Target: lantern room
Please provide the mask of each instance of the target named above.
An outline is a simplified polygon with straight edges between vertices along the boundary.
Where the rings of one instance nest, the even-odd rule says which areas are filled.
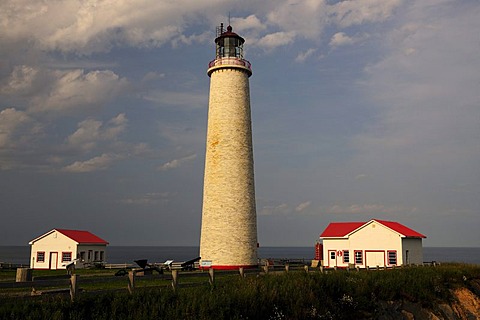
[[[243,59],[243,44],[245,43],[245,39],[232,31],[232,27],[229,25],[225,31],[223,23],[216,28],[216,36],[215,40],[216,48],[216,55],[214,60],[209,63],[207,74],[210,76],[213,71],[223,68],[230,68],[241,69],[247,72],[250,77],[252,73],[251,64],[247,60]]]
[[[243,45],[245,41],[244,39],[232,31],[232,27],[229,25],[226,31],[223,28],[223,22],[217,29],[217,36],[215,40],[216,46],[216,57],[217,59],[233,57],[243,59]]]

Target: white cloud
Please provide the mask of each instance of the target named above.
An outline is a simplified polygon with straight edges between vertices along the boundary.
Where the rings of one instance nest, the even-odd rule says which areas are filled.
[[[210,31],[207,31],[200,34],[195,34],[187,36],[188,35],[181,34],[176,37],[176,38],[172,39],[172,46],[175,48],[179,46],[180,44],[191,45],[197,43],[202,43],[206,42],[211,39],[212,35]]]
[[[195,16],[215,15],[217,11],[225,9],[214,0],[198,2],[193,0],[187,0],[180,2],[149,0],[138,2],[108,0],[104,1],[82,1],[74,0],[38,2],[25,0],[5,0],[0,11],[0,20],[3,24],[0,30],[0,36],[11,41],[23,40],[32,42],[34,46],[41,50],[58,51],[68,53],[87,54],[109,51],[113,46],[120,45],[143,47],[158,47],[182,35],[188,21],[192,21]]]
[[[475,54],[479,46],[471,40],[477,36],[474,31],[480,27],[477,17],[480,12],[480,7],[476,6],[468,10],[464,8],[423,3],[411,7],[403,24],[391,33],[384,59],[367,69],[368,79],[364,84],[378,111],[378,122],[370,127],[368,131],[357,137],[355,144],[360,149],[365,161],[370,161],[374,166],[377,162],[372,159],[383,159],[383,163],[402,165],[410,164],[412,168],[446,169],[452,165],[461,169],[461,163],[466,164],[461,171],[470,167],[480,155],[478,144],[480,129],[478,122],[480,115],[478,90],[480,63]],[[437,14],[432,15],[431,10],[437,10]],[[439,13],[448,11],[448,15]]]
[[[267,50],[276,48],[277,47],[286,45],[292,43],[294,40],[295,35],[294,32],[285,32],[281,31],[283,32],[279,32],[268,34],[259,39],[256,45]]]
[[[7,108],[0,111],[0,148],[4,148],[5,151],[8,148],[19,148],[35,139],[42,131],[42,126],[24,111],[17,110],[14,108]]]
[[[193,154],[182,158],[176,159],[170,161],[165,163],[157,168],[157,170],[161,171],[165,171],[178,168],[184,164],[193,160],[197,157],[197,154]]]
[[[123,112],[110,120],[107,125],[103,134],[103,138],[107,140],[115,140],[119,135],[121,133],[124,131],[127,125],[128,121],[128,120]]]
[[[292,212],[288,204],[284,203],[278,205],[274,206],[263,206],[258,214],[261,215],[267,215],[265,216],[272,215],[286,215]]]
[[[145,94],[143,97],[145,100],[155,102],[162,105],[175,106],[181,106],[191,108],[201,108],[207,106],[208,102],[208,93],[183,92],[173,91],[156,91]]]
[[[150,71],[142,78],[142,82],[148,82],[146,83],[160,79],[166,78],[164,73],[161,73]]]
[[[355,176],[355,180],[358,180],[363,179],[367,177],[369,177],[365,174],[359,174]]]
[[[357,25],[365,23],[378,22],[384,21],[391,17],[395,9],[401,5],[402,1],[400,0],[348,0],[346,1],[341,1],[333,5],[328,6],[329,18],[338,25],[345,28],[353,25]]]
[[[304,62],[310,57],[318,50],[314,48],[311,48],[307,50],[307,51],[299,53],[295,59],[295,62],[303,63]]]
[[[325,1],[310,0],[300,2],[296,1],[290,1],[276,2],[274,7],[271,12],[267,14],[267,19],[269,24],[274,25],[283,30],[283,33],[288,34],[291,38],[295,35],[312,40],[318,40],[327,22],[326,9]]]
[[[68,146],[77,149],[85,151],[90,151],[96,147],[99,142],[106,141],[112,141],[116,139],[120,133],[124,131],[128,120],[125,115],[122,113],[113,118],[105,125],[100,121],[92,119],[88,119],[78,123],[78,129],[71,135],[67,139]]]
[[[101,106],[121,92],[125,89],[128,83],[125,78],[121,78],[116,74],[110,70],[100,71],[93,71],[86,73],[82,69],[66,71],[58,71],[52,72],[55,80],[49,92],[42,95],[33,100],[30,109],[32,112],[81,113],[87,110],[94,110]]]
[[[310,206],[311,205],[311,201],[305,201],[307,202],[300,203],[295,209],[296,212],[300,212],[304,210]]]
[[[231,23],[235,28],[234,32],[236,32],[240,34],[246,31],[252,30],[262,30],[266,29],[266,27],[260,20],[256,15],[252,14],[253,15],[250,15],[245,18],[233,18]]]
[[[455,208],[466,211],[478,208],[478,201],[451,192],[451,186],[463,184],[469,185],[471,193],[478,193],[476,181],[480,179],[478,164],[480,157],[480,125],[480,97],[478,93],[480,62],[478,58],[478,43],[473,40],[478,38],[480,7],[478,3],[466,2],[459,6],[453,2],[422,1],[411,3],[403,15],[397,17],[397,28],[389,33],[384,43],[383,59],[367,67],[365,81],[361,84],[375,113],[371,123],[352,140],[357,152],[348,165],[370,178],[357,181],[370,190],[369,194],[375,195],[374,201],[401,201],[434,213],[438,215]]]
[[[0,89],[0,92],[7,94],[23,94],[28,93],[31,89],[36,76],[39,70],[31,66],[23,65],[19,66],[15,66],[11,74],[7,84]]]
[[[171,198],[176,195],[168,192],[163,192],[165,193],[148,193],[144,195],[127,198],[121,200],[122,203],[129,205],[140,205],[144,206],[151,205],[157,205],[161,203],[166,203],[170,201],[170,197]]]
[[[330,214],[354,214],[369,215],[373,217],[378,217],[379,215],[392,214],[406,214],[415,212],[418,209],[412,207],[408,208],[397,206],[387,206],[380,204],[353,204],[351,205],[334,205],[321,210],[325,213]]]
[[[103,170],[107,169],[114,161],[120,158],[118,155],[112,154],[105,154],[105,153],[100,156],[95,157],[85,161],[77,161],[63,168],[62,171],[76,173],[83,173],[96,171]]]
[[[339,46],[352,44],[355,42],[353,38],[350,37],[343,32],[339,32],[335,34],[334,34],[331,39],[329,45],[335,47]]]

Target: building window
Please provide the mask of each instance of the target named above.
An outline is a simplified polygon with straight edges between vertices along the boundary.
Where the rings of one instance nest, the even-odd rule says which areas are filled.
[[[396,265],[397,263],[397,252],[395,251],[388,251],[388,264],[391,265]]]
[[[45,252],[37,252],[37,262],[45,262]]]
[[[100,251],[100,260],[103,261],[104,261],[104,251]]]
[[[348,263],[350,262],[349,257],[349,252],[348,250],[344,250],[343,253],[343,261],[344,263]]]
[[[334,260],[335,258],[336,260],[336,253],[337,252],[334,251],[330,252],[330,259]]]
[[[99,252],[97,251],[95,251],[94,254],[94,261],[98,261],[99,259],[98,260],[99,256]]]
[[[81,261],[85,261],[85,251],[81,251],[80,254],[80,259]]]
[[[360,249],[360,251],[356,251],[354,252],[355,258],[355,264],[362,265],[363,263],[363,253]]]
[[[91,261],[92,259],[92,250],[89,250],[88,253],[88,261]]]
[[[62,252],[62,262],[70,262],[72,259],[72,253],[70,252]]]

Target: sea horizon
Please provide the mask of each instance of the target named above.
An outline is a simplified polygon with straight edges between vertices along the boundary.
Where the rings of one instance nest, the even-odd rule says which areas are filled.
[[[108,245],[106,256],[107,263],[122,263],[133,264],[134,260],[145,259],[152,263],[163,262],[167,260],[184,261],[198,257],[199,253],[199,246],[163,246],[119,245]],[[475,264],[480,264],[480,247],[432,247],[423,247],[424,261],[449,262],[453,262]],[[309,260],[314,258],[314,246],[261,246],[257,249],[259,258],[292,259],[302,259]],[[30,246],[14,245],[12,246],[0,246],[0,262],[16,264],[28,264],[30,257]]]

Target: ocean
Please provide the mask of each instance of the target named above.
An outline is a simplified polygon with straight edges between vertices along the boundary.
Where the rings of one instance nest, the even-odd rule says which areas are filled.
[[[184,261],[198,257],[199,253],[199,246],[193,246],[177,247],[173,246],[107,246],[107,263],[124,263],[131,264],[134,260],[145,259],[152,263],[163,262],[167,260]],[[449,262],[454,262],[474,264],[480,264],[480,247],[471,248],[459,247],[424,247],[424,261]],[[314,246],[310,247],[259,247],[259,258],[292,259],[313,259],[314,255]],[[30,255],[30,246],[0,246],[0,262],[19,264],[28,264]]]

